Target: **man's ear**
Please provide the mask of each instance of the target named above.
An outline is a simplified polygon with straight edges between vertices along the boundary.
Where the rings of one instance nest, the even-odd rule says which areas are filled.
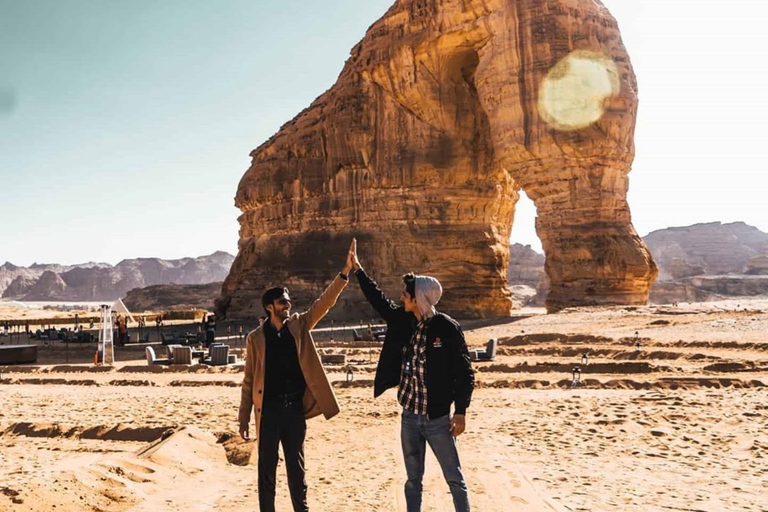
[[[274,313],[274,305],[272,304],[270,304],[266,306],[266,310],[268,311],[270,315]]]

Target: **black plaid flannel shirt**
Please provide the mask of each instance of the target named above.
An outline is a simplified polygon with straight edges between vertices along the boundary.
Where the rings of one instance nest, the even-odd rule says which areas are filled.
[[[427,391],[425,377],[427,330],[428,318],[418,324],[409,344],[406,348],[401,367],[401,375],[398,390],[398,401],[405,409],[416,414],[427,415]]]

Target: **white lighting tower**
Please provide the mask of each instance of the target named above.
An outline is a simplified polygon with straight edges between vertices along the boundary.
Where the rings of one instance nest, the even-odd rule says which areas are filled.
[[[113,329],[112,312],[112,305],[103,304],[100,306],[101,310],[101,323],[99,333],[99,347],[101,348],[102,358],[102,363],[105,365],[113,365],[114,361]]]

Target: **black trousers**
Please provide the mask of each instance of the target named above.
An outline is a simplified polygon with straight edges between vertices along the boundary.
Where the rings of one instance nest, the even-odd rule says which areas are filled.
[[[291,404],[283,403],[264,403],[259,434],[258,483],[258,491],[260,512],[275,512],[276,471],[278,460],[278,444],[282,444],[289,489],[294,512],[308,512],[307,497],[307,485],[305,475],[304,443],[306,431],[306,422],[300,401]]]

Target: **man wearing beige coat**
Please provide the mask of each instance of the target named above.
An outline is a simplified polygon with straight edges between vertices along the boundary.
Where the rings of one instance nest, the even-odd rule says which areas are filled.
[[[278,457],[278,445],[282,444],[291,499],[295,512],[308,512],[304,457],[304,442],[306,431],[306,419],[323,414],[327,420],[339,413],[339,406],[323,367],[310,331],[327,314],[348,282],[348,274],[351,270],[355,244],[353,239],[345,267],[305,313],[291,314],[291,300],[287,288],[281,287],[267,289],[262,298],[262,305],[270,318],[247,336],[247,352],[239,415],[240,435],[249,440],[249,421],[253,410],[258,451],[258,490],[260,512],[275,512],[275,486]]]

